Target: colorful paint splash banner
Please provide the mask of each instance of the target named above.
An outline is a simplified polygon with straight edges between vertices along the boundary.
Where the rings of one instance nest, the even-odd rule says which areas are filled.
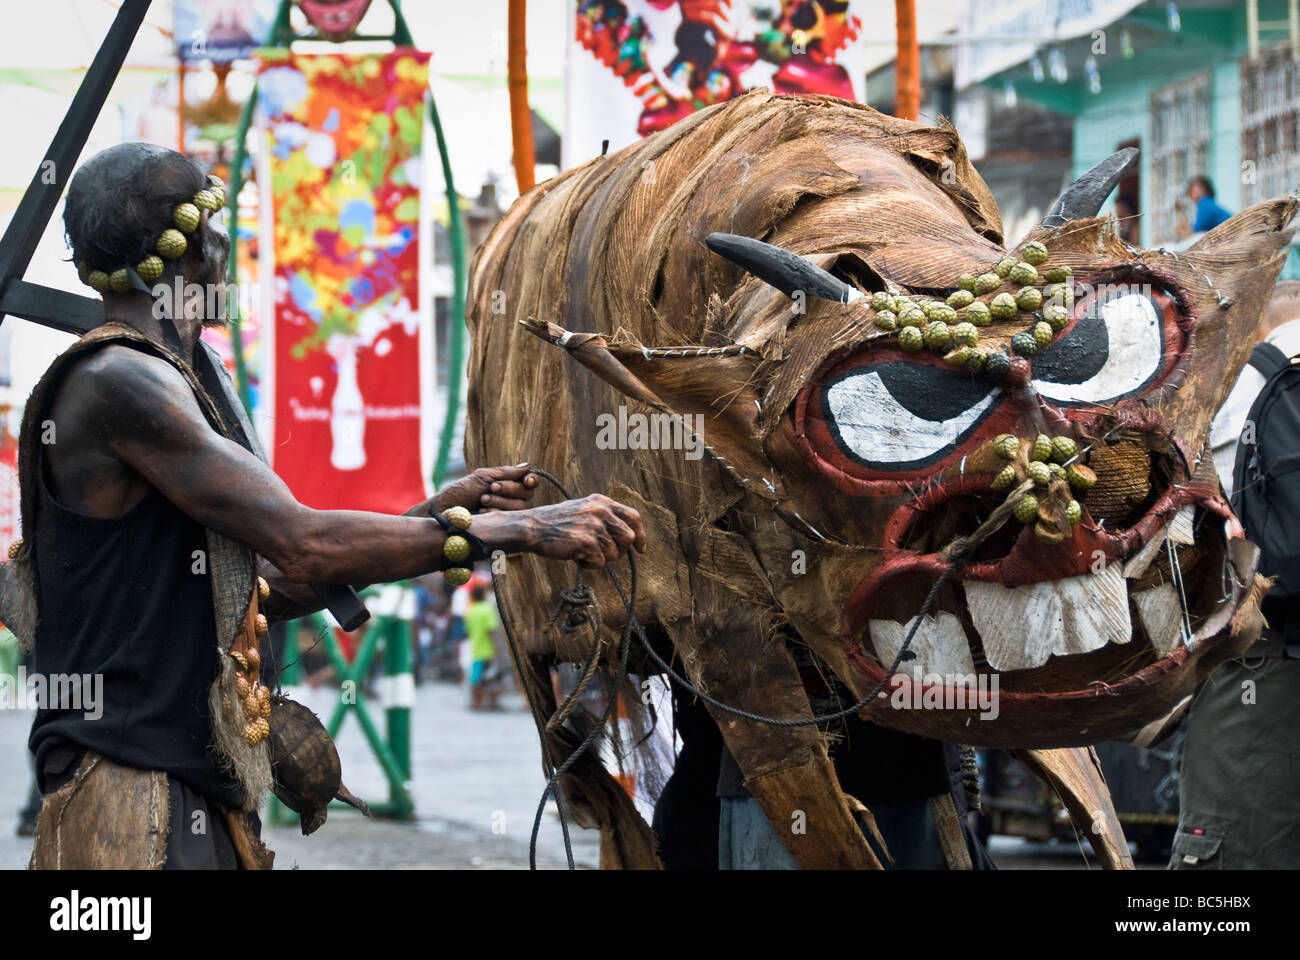
[[[567,168],[599,154],[606,138],[611,152],[666,127],[698,109],[733,98],[763,85],[783,94],[824,94],[852,100],[863,99],[865,78],[864,48],[859,40],[868,6],[866,0],[775,0],[761,5],[743,0],[569,0],[572,18],[566,80],[566,121],[563,166]]]
[[[420,294],[422,140],[429,54],[400,49],[384,55],[280,55],[265,50],[259,78],[259,108],[266,133],[261,180],[270,219],[272,269],[263,268],[273,310],[263,411],[274,416],[269,453],[275,469],[302,502],[317,508],[354,508],[399,513],[427,496],[431,457],[432,350],[431,315]]]

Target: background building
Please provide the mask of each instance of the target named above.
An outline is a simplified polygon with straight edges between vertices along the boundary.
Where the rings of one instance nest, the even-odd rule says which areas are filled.
[[[1185,244],[1187,179],[1201,173],[1213,179],[1218,201],[1231,212],[1300,187],[1300,146],[1296,125],[1300,114],[1300,18],[1287,0],[1196,0],[1180,3],[1163,0],[969,0],[953,69],[959,99],[978,97],[981,91],[1014,91],[1011,96],[1046,106],[1072,123],[1072,177],[1121,147],[1136,146],[1141,152],[1138,166],[1107,206],[1112,210],[1121,194],[1136,208],[1139,245],[1151,247]],[[1283,277],[1300,276],[1300,257],[1294,245]]]

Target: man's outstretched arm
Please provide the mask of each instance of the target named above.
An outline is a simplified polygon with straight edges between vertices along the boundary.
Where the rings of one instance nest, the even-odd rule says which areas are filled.
[[[292,583],[370,583],[406,579],[446,567],[442,554],[444,535],[437,522],[424,516],[397,516],[348,510],[317,511],[300,504],[273,470],[242,447],[216,433],[207,423],[185,379],[167,362],[128,348],[109,348],[85,366],[79,379],[92,398],[92,421],[112,452],[196,522],[243,543],[268,560]],[[545,556],[599,564],[617,558],[632,545],[644,551],[644,532],[637,511],[600,495],[528,510],[495,511],[477,516],[471,531],[491,550],[535,552]]]
[[[484,510],[521,510],[527,508],[540,479],[529,471],[527,463],[509,467],[480,468],[439,490],[433,497],[406,510],[405,516],[429,517],[432,512],[443,512],[454,506],[464,507],[474,513]],[[323,608],[321,601],[309,586],[291,582],[268,560],[261,558],[258,573],[270,586],[270,596],[259,608],[271,622],[293,619],[311,614]],[[358,583],[353,585],[359,591],[370,585]]]

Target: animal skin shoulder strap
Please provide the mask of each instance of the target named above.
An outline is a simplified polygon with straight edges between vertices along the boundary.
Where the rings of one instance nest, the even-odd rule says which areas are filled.
[[[107,323],[89,332],[56,358],[33,390],[27,402],[20,434],[19,462],[22,522],[24,533],[34,532],[37,504],[35,471],[38,467],[41,443],[42,422],[54,394],[73,363],[90,352],[112,344],[122,344],[151,353],[167,361],[181,373],[191,388],[209,424],[224,437],[232,438],[213,401],[188,363],[181,357],[132,328],[119,324]],[[31,550],[31,539],[25,536],[21,550]]]
[[[209,710],[216,749],[223,766],[231,770],[244,789],[244,810],[255,811],[272,782],[266,740],[246,741],[240,717],[236,662],[228,655],[235,648],[244,650],[257,644],[255,622],[257,618],[256,560],[252,552],[242,544],[208,528],[206,534],[220,670],[209,691]],[[232,431],[241,425],[226,420],[190,364],[177,354],[133,329],[119,324],[106,324],[92,331],[55,359],[33,391],[26,408],[20,437],[19,460],[23,531],[35,531],[41,424],[52,395],[75,361],[91,351],[113,343],[131,346],[166,360],[184,376],[212,429],[233,442],[242,442]],[[33,537],[28,536],[16,544],[0,584],[0,613],[27,650],[35,640],[37,585]]]

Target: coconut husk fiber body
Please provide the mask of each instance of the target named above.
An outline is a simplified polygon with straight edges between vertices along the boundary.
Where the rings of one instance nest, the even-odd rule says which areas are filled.
[[[1211,416],[1245,360],[1262,305],[1281,264],[1295,202],[1282,199],[1250,208],[1178,255],[1126,248],[1106,218],[1075,221],[1005,246],[997,207],[951,126],[922,126],[836,99],[783,97],[757,91],[693,115],[655,136],[538,185],[512,207],[474,257],[468,319],[472,336],[466,452],[469,465],[527,461],[557,474],[576,495],[603,492],[642,511],[650,548],[640,565],[637,614],[692,683],[731,705],[785,719],[812,715],[791,651],[804,645],[859,698],[885,677],[890,661],[871,625],[915,618],[955,539],[971,534],[1001,500],[991,483],[1008,462],[993,452],[996,434],[1023,439],[1016,469],[1026,470],[1036,434],[1072,436],[1084,467],[1097,450],[1096,518],[1082,493],[1083,517],[1072,527],[1060,519],[1072,493],[1055,479],[1041,510],[1056,543],[1010,521],[939,594],[933,618],[916,642],[931,669],[948,662],[1002,680],[1000,716],[977,722],[973,710],[899,708],[885,699],[869,711],[874,722],[951,741],[1051,752],[1133,732],[1163,717],[1210,667],[1250,641],[1261,583],[1219,491],[1205,443]],[[910,387],[914,404],[934,393],[952,405],[984,382],[931,353],[900,353],[898,332],[878,324],[871,293],[945,300],[964,274],[982,275],[1033,240],[1048,247],[1047,267],[1070,268],[1079,303],[1115,304],[1161,325],[1158,371],[1123,397],[1098,404],[1056,402],[1015,353],[1009,379],[988,385],[982,414],[945,450],[904,470],[884,469],[844,437],[884,426],[892,444],[912,444],[892,406],[864,407],[857,422],[835,422],[830,386],[888,363],[896,385],[952,375],[936,389]],[[786,843],[803,866],[874,866],[816,728],[767,728],[711,709],[729,748],[774,825],[803,809],[818,835]],[[1132,615],[1119,567],[1185,514],[1193,517],[1194,551],[1178,540],[1195,641],[1161,657],[1159,644]],[[501,600],[530,653],[530,683],[551,710],[548,663],[587,661],[591,637],[546,629],[572,568],[523,555],[509,560]],[[704,239],[715,232],[756,239],[795,253],[866,294],[847,303],[788,296],[710,250]],[[1112,597],[1115,615],[1103,623],[1073,612],[1022,644],[995,628],[984,650],[971,612],[1014,608],[1021,588],[1085,610],[1092,595]],[[610,861],[634,866],[650,840],[624,795],[595,776],[572,784],[579,816],[622,833]],[[1001,353],[1036,319],[1024,311],[978,329],[978,350]],[[1069,338],[1086,324],[1077,316],[1059,334],[1056,369],[1103,360]],[[610,647],[626,617],[611,587],[591,575]],[[1208,592],[1231,563],[1238,585],[1229,603]],[[659,442],[608,428],[642,416]],[[1116,568],[1093,583],[1088,562],[1098,553]],[[1144,588],[1172,572],[1154,560],[1141,573]],[[655,414],[685,416],[688,433],[674,435]],[[1108,327],[1112,345],[1125,343],[1127,316]],[[976,604],[983,583],[1009,591]],[[960,650],[938,650],[955,629]],[[1087,323],[1113,320],[1097,305]]]

